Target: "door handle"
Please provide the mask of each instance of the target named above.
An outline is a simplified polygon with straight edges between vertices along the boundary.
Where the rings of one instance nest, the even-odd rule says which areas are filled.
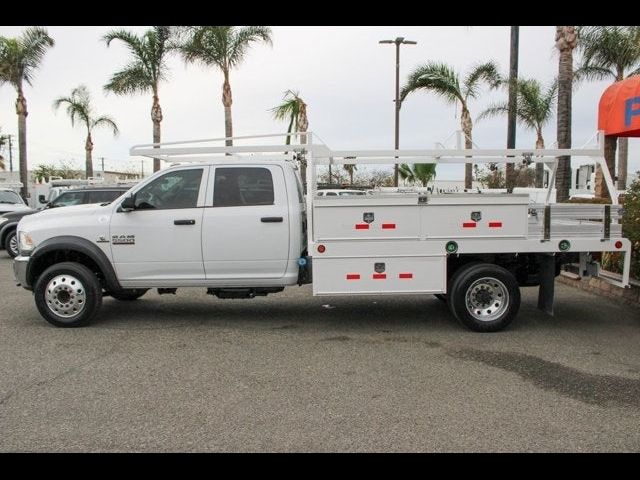
[[[183,219],[179,220],[174,220],[174,225],[195,225],[195,220],[191,219]]]
[[[279,223],[283,222],[283,217],[262,217],[261,220],[261,222],[266,223]]]

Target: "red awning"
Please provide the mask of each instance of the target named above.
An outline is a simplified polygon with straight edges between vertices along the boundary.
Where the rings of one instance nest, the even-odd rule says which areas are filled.
[[[606,135],[610,135],[624,137],[640,137],[640,76],[634,76],[624,80],[620,81],[613,84],[606,89],[601,98],[599,103],[598,122],[598,129],[604,131]]]

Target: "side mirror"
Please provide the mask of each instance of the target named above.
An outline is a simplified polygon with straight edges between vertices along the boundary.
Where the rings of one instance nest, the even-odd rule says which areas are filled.
[[[121,203],[120,206],[120,210],[124,212],[129,212],[135,210],[135,195],[131,194],[126,197],[125,198]]]
[[[41,194],[38,198],[39,203],[44,204],[46,204],[47,203],[45,195]]]

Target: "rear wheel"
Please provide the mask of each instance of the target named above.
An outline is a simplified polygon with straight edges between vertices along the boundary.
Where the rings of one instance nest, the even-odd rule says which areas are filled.
[[[121,301],[132,301],[136,300],[145,294],[149,289],[124,289],[116,292],[109,292],[109,295],[115,299]]]
[[[517,314],[520,304],[520,294],[518,282],[509,271],[497,265],[482,263],[475,263],[462,268],[455,273],[448,296],[448,304],[455,317],[464,325],[472,330],[480,332],[495,332],[503,329],[510,324]]]
[[[71,262],[62,262],[51,266],[42,273],[35,283],[34,294],[36,305],[41,315],[50,323],[58,327],[79,327],[88,324],[95,316],[99,310],[102,303],[102,289],[100,283],[94,273],[82,264]]]
[[[17,233],[15,229],[6,236],[5,241],[4,247],[10,257],[14,258],[18,256],[19,253],[17,237]]]

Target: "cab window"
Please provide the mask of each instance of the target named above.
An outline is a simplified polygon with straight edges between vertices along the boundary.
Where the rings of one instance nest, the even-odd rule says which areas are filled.
[[[178,209],[193,208],[197,207],[197,203],[201,182],[203,172],[203,168],[197,168],[170,172],[159,177],[136,192],[135,197],[135,210],[154,209]]]
[[[216,168],[215,173],[214,195],[213,206],[218,207],[272,205],[274,204],[274,192],[273,181],[271,173],[268,169],[256,167],[239,167],[237,168]]]
[[[87,193],[83,191],[78,192],[65,192],[61,194],[52,202],[51,207],[60,207],[67,206],[78,205],[86,203],[85,198]]]

